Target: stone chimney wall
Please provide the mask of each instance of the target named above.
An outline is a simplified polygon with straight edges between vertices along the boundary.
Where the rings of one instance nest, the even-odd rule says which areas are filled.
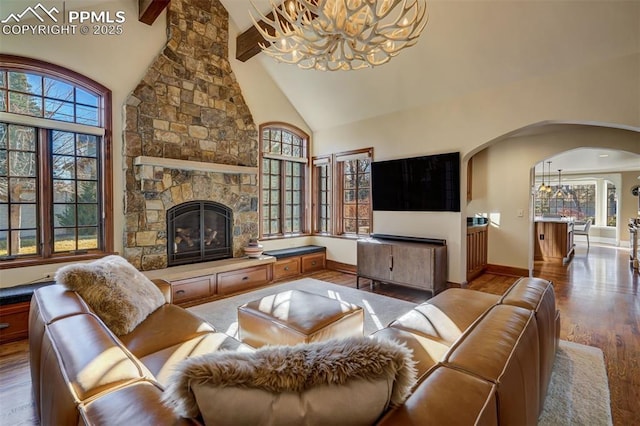
[[[228,13],[218,0],[172,0],[168,10],[168,42],[128,99],[125,111],[124,151],[126,171],[124,257],[141,270],[165,268],[167,263],[166,210],[175,205],[192,200],[213,200],[231,207],[234,213],[233,236],[234,257],[240,256],[248,240],[258,236],[258,177],[256,173],[258,158],[258,132],[248,107],[245,102],[228,60]],[[247,167],[248,173],[224,173],[202,170],[202,162]],[[184,160],[161,165],[148,164],[150,158]],[[146,159],[143,166],[134,164],[142,157]],[[192,169],[191,162],[199,166]]]

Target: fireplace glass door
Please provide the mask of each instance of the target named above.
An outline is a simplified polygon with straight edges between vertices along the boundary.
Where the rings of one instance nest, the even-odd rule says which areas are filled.
[[[231,209],[219,203],[208,201],[193,201],[178,205],[168,210],[167,214],[168,234],[168,266],[201,262],[232,257],[232,237],[231,232],[233,220]]]

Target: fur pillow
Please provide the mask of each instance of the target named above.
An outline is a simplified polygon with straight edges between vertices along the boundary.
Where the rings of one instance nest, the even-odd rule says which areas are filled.
[[[321,425],[326,424],[357,425],[372,425],[387,408],[404,403],[416,381],[416,370],[410,349],[394,341],[362,337],[344,339],[291,346],[265,346],[252,353],[221,351],[186,359],[178,364],[163,395],[164,403],[180,416],[194,418],[201,415],[206,424],[226,425],[291,424]]]
[[[114,254],[89,263],[80,263],[62,267],[55,273],[55,280],[65,286],[70,290],[77,292],[113,333],[119,336],[129,333],[150,314],[166,302],[162,293],[156,285],[123,258]]]

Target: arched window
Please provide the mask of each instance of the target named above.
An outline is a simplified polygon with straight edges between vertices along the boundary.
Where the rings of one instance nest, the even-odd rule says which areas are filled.
[[[261,186],[262,192],[261,197],[262,215],[261,232],[262,237],[272,237],[302,234],[308,232],[305,215],[306,209],[306,177],[308,173],[308,136],[298,128],[282,123],[268,123],[260,126],[261,166],[262,177]]]
[[[110,148],[111,142],[111,92],[103,86],[70,70],[41,61],[8,55],[0,55],[0,268],[4,268],[91,258],[113,251],[113,227]]]

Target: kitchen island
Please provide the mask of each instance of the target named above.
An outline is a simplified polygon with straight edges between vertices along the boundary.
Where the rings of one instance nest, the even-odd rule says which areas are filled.
[[[539,261],[547,261],[561,264],[570,261],[574,253],[574,223],[572,219],[556,218],[547,218],[541,217],[534,220],[534,241],[535,251],[534,260]]]

